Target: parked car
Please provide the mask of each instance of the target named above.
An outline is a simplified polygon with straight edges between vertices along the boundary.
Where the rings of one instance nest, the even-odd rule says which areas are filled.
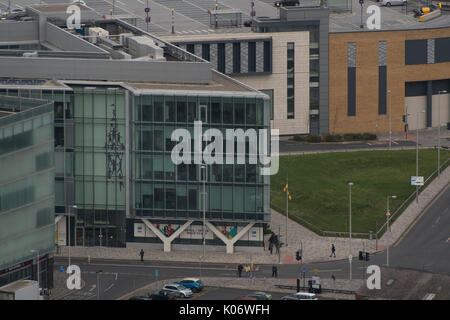
[[[296,6],[300,5],[300,0],[279,0],[281,1],[276,1],[274,4],[275,7],[279,7]]]
[[[381,5],[389,7],[392,5],[405,5],[407,4],[407,0],[381,0],[380,3]]]
[[[86,5],[85,1],[81,0],[75,0],[71,2],[71,4],[76,5],[81,5],[85,6]]]
[[[152,298],[147,296],[134,296],[129,299],[130,300],[152,300]]]
[[[191,289],[192,292],[198,292],[202,290],[203,288],[203,284],[201,280],[197,278],[185,278],[180,281],[176,282],[174,282],[174,284],[181,285],[188,289]]]
[[[316,294],[307,292],[297,292],[294,296],[298,297],[299,300],[318,300]]]
[[[185,287],[181,285],[175,284],[167,284],[165,285],[164,285],[162,290],[167,291],[178,293],[181,293],[182,297],[186,298],[191,297],[193,293],[192,290],[188,289]]]
[[[249,294],[248,293],[247,297],[254,297],[258,300],[272,300],[272,295],[268,294],[264,292],[254,292]]]
[[[179,296],[179,294],[177,293],[172,292],[163,290],[161,290],[152,294],[150,297],[153,300],[176,300]]]
[[[18,8],[13,8],[7,15],[8,18],[13,19],[19,18],[25,16],[26,16],[26,14],[25,10]]]

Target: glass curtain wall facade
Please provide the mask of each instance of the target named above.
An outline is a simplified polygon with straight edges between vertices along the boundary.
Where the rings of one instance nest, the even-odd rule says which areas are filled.
[[[0,286],[12,281],[20,279],[32,279],[31,261],[37,256],[30,250],[38,250],[41,257],[53,252],[54,246],[54,171],[53,138],[53,103],[47,101],[0,96],[0,110],[13,113],[0,118],[0,267]],[[45,269],[41,269],[41,287],[48,287],[50,280],[47,276]],[[20,273],[2,272],[5,268],[18,265],[22,264]]]
[[[74,87],[74,170],[76,215],[75,238],[76,245],[87,246],[125,246],[125,213],[126,207],[125,192],[125,90],[118,87]]]
[[[199,220],[203,219],[202,199],[203,185],[200,164],[186,164],[174,165],[171,159],[171,150],[178,143],[171,141],[171,133],[178,128],[185,128],[190,131],[192,152],[194,144],[194,120],[201,120],[203,133],[210,128],[220,129],[225,140],[227,129],[267,129],[270,135],[270,116],[269,103],[262,99],[248,98],[189,96],[142,95],[134,98],[132,119],[133,145],[132,157],[133,161],[132,177],[134,190],[133,213],[136,218],[163,219]],[[260,175],[256,164],[250,164],[246,158],[246,164],[222,164],[212,164],[207,166],[207,174],[206,190],[207,196],[206,219],[210,221],[249,222],[269,222],[269,195],[269,177]],[[223,141],[225,152],[227,142]]]

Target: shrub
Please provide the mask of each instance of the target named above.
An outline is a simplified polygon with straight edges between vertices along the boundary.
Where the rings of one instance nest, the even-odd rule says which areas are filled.
[[[327,142],[337,142],[342,140],[342,136],[338,134],[337,135],[327,134],[326,136],[325,134],[324,140]]]
[[[307,137],[307,141],[311,143],[318,143],[322,141],[322,137],[319,135],[308,135]]]
[[[292,139],[292,140],[299,141],[305,141],[307,140],[307,136],[301,135],[295,135]]]
[[[368,132],[362,134],[362,139],[365,140],[376,140],[377,137],[376,134],[370,133],[366,133]]]
[[[356,141],[361,140],[363,139],[363,135],[362,134],[354,133],[346,133],[348,134],[344,134],[344,140],[347,141]]]

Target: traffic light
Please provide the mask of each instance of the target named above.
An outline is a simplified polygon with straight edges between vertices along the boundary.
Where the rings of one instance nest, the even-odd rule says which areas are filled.
[[[368,252],[366,252],[365,260],[368,261],[370,260],[370,253]]]
[[[359,251],[359,259],[360,261],[364,260],[363,253],[362,251]]]

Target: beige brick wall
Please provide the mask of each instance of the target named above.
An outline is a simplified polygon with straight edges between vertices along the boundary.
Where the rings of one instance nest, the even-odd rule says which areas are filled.
[[[200,42],[205,41],[251,39],[265,38],[272,37],[273,50],[272,61],[272,73],[260,75],[241,75],[233,76],[233,78],[254,88],[259,90],[270,89],[274,89],[274,119],[271,123],[272,128],[280,130],[280,135],[288,135],[309,133],[309,32],[282,32],[280,33],[269,33],[255,34],[251,33],[235,34],[217,34],[201,35],[195,36],[191,35],[182,37],[164,37],[163,39],[170,42],[185,41],[196,41]],[[295,100],[294,119],[287,119],[287,42],[295,42]]]
[[[405,65],[405,40],[420,39],[425,39],[450,36],[450,28],[437,29],[373,32],[334,33],[329,35],[329,95],[330,133],[367,132],[379,133],[388,131],[388,113],[384,115],[378,115],[378,41],[387,41],[387,89],[391,91],[391,110],[392,132],[400,132],[404,130],[403,118],[406,103],[410,103],[412,109],[419,107],[420,101],[416,99],[405,100],[405,82],[450,79],[450,62],[443,63],[416,65]],[[356,116],[347,116],[347,42],[356,42]],[[416,123],[415,117],[412,122]]]

